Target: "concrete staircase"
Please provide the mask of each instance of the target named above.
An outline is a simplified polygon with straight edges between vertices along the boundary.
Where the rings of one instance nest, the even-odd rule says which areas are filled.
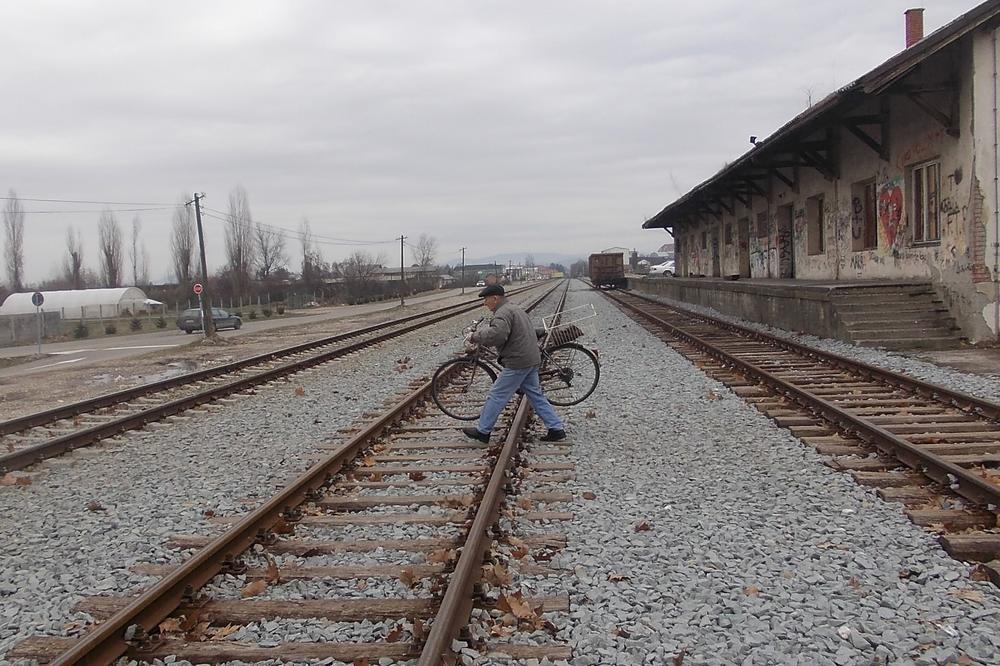
[[[831,297],[838,323],[846,338],[859,346],[880,347],[896,350],[929,349],[953,349],[960,345],[962,338],[961,332],[931,283],[914,283],[893,285],[847,286],[833,290]]]

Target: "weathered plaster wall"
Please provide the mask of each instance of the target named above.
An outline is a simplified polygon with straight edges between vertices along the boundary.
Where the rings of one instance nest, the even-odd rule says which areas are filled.
[[[958,71],[960,86],[958,105],[960,136],[949,135],[946,128],[904,95],[889,95],[889,160],[882,160],[877,153],[844,128],[835,133],[840,177],[830,180],[813,168],[800,167],[798,192],[772,177],[766,186],[770,196],[753,196],[748,207],[734,199],[720,220],[710,216],[677,232],[685,237],[686,275],[712,275],[712,230],[719,230],[721,275],[740,274],[741,252],[748,253],[752,278],[776,278],[782,276],[780,247],[792,245],[795,279],[932,279],[966,335],[975,342],[999,333],[993,328],[997,304],[993,246],[997,242],[996,201],[993,184],[996,171],[993,74],[995,65],[992,32],[979,31],[961,41],[957,48],[927,59],[907,84],[940,85]],[[914,242],[912,167],[931,160],[940,162],[940,241],[923,243]],[[877,249],[854,251],[854,237],[864,229],[858,217],[860,202],[853,191],[855,184],[874,179],[876,193]],[[809,198],[823,197],[824,252],[809,254],[808,223]],[[778,210],[790,203],[793,213],[792,237],[779,233]],[[749,235],[745,249],[740,247],[738,219],[749,218]],[[852,110],[857,115],[878,113],[880,100],[872,99],[867,106]],[[757,235],[757,214],[767,215],[768,233],[763,238]],[[733,244],[725,245],[725,224],[732,224]],[[947,110],[947,98],[940,96],[928,100]],[[701,247],[701,232],[707,232],[706,248]]]

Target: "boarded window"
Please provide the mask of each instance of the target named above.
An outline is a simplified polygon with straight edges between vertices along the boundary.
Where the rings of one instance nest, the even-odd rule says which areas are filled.
[[[808,253],[812,255],[824,254],[825,250],[825,225],[823,199],[823,195],[808,198],[806,204],[807,230]]]
[[[767,238],[769,234],[768,216],[766,212],[759,212],[756,217],[756,230],[758,238]]]
[[[874,179],[852,184],[852,215],[851,219],[852,251],[872,250],[877,248],[877,201],[876,184]]]
[[[930,242],[940,240],[940,212],[939,203],[940,181],[940,164],[936,162],[922,164],[913,168],[912,174],[914,242]]]
[[[733,243],[732,223],[725,223],[724,239],[725,245],[732,245]]]

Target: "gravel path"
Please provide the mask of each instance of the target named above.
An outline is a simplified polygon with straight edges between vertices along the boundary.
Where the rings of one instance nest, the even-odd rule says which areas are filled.
[[[1000,402],[1000,382],[994,377],[973,374],[923,361],[900,353],[878,348],[861,347],[842,341],[789,331],[727,315],[711,308],[678,301],[660,296],[637,292],[644,296],[665,304],[710,316],[831,353],[911,376],[955,390],[960,391],[995,402]]]
[[[406,391],[409,380],[430,377],[435,367],[461,347],[461,330],[476,313],[472,313],[294,376],[291,381],[258,388],[255,395],[239,397],[227,404],[177,419],[171,426],[156,425],[41,464],[34,469],[32,485],[0,487],[0,659],[18,640],[31,635],[63,635],[68,624],[89,618],[70,609],[84,595],[125,595],[150,582],[150,577],[128,571],[136,563],[175,563],[182,554],[161,545],[171,533],[214,534],[221,528],[205,521],[205,510],[221,516],[253,508],[311,465],[317,443],[338,437],[336,430],[358,422],[364,413],[378,410],[382,402]],[[306,564],[337,563],[335,556],[302,560]],[[413,526],[398,526],[396,538],[415,535]],[[400,560],[400,553],[373,554],[372,560]],[[287,594],[303,587],[297,584]]]
[[[573,601],[572,622],[558,635],[574,646],[573,664],[667,664],[683,653],[683,664],[741,664],[1000,663],[1000,635],[996,631],[1000,595],[993,586],[968,580],[969,567],[946,556],[931,537],[905,519],[899,506],[883,502],[849,478],[823,465],[820,457],[613,308],[605,299],[575,283],[570,306],[593,300],[598,311],[602,377],[597,393],[583,404],[566,410],[578,468],[575,492],[592,491],[597,499],[574,501],[575,520],[566,526],[570,546],[553,561],[577,574],[542,583],[549,592],[567,588]]]

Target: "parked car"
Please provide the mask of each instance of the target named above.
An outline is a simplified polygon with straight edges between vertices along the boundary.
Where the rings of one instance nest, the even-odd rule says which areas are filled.
[[[653,276],[657,276],[655,275],[672,277],[674,275],[675,263],[674,261],[665,261],[667,262],[650,267],[649,270],[648,275]]]
[[[181,313],[177,319],[177,324],[178,328],[190,335],[193,331],[202,329],[202,313],[200,309],[188,309]],[[216,330],[220,329],[231,328],[235,330],[241,328],[242,322],[240,317],[219,308],[212,308],[212,316]]]
[[[476,284],[477,287],[484,287],[485,285],[485,281],[481,280],[478,280]]]

